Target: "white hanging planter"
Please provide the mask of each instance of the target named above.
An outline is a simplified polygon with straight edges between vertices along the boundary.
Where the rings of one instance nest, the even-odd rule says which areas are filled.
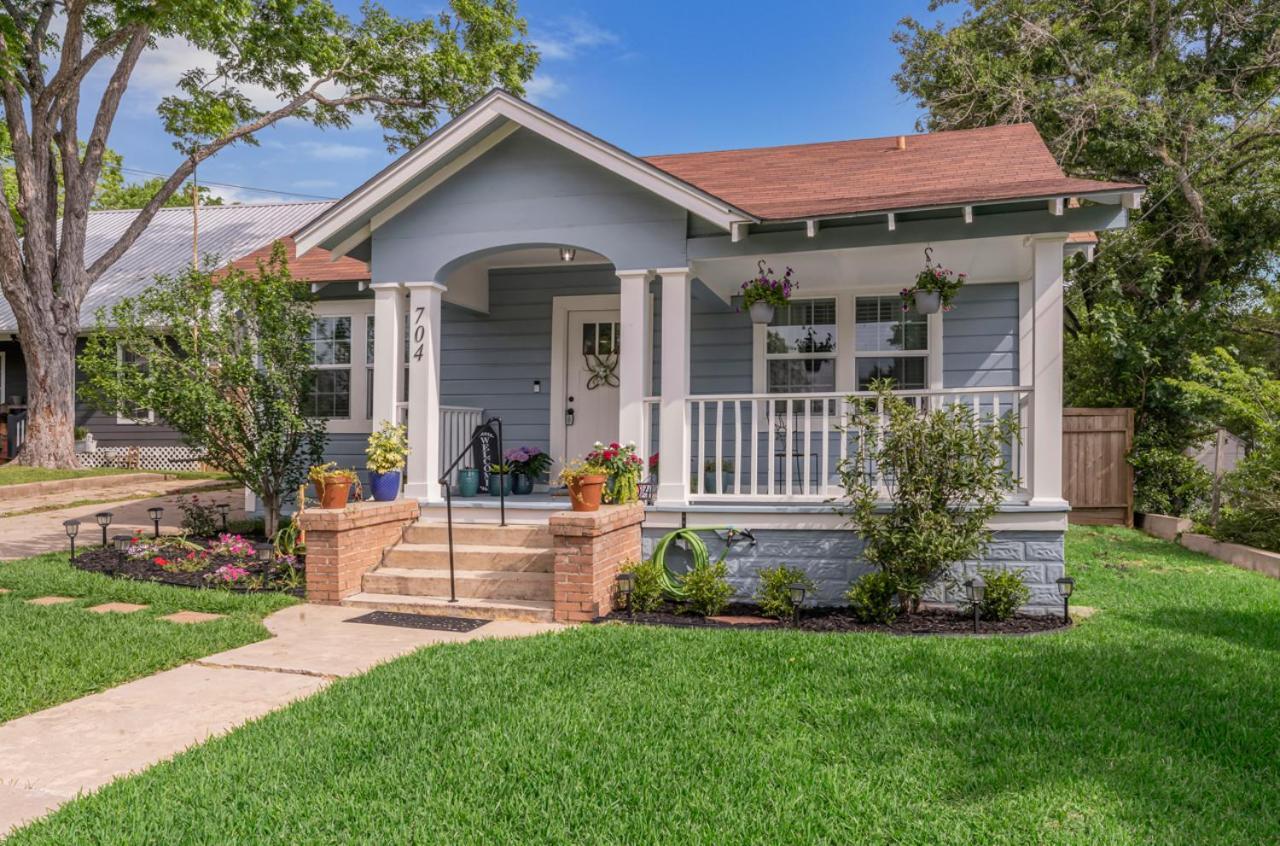
[[[762,301],[758,301],[749,306],[749,314],[753,323],[758,324],[768,324],[773,320],[775,312],[775,307],[771,304]]]
[[[941,293],[936,291],[920,291],[918,290],[914,292],[914,305],[915,309],[919,314],[928,315],[938,313],[941,309],[942,305],[941,298]]]

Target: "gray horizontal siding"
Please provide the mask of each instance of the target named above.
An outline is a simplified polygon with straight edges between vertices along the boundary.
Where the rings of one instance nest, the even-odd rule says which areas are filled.
[[[75,419],[77,426],[83,427],[91,433],[100,447],[155,446],[175,446],[184,444],[181,434],[159,418],[154,424],[119,423],[114,413],[108,413],[96,408],[83,399],[77,390]],[[85,376],[77,365],[77,385],[85,381]],[[77,355],[84,349],[85,343],[82,338],[77,345]]]
[[[1019,308],[1017,283],[967,284],[956,295],[953,309],[943,314],[943,375],[945,388],[1017,386],[1019,380],[1018,347]]]

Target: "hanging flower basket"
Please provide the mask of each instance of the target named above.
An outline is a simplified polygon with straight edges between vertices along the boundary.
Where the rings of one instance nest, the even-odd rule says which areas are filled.
[[[753,323],[768,324],[773,320],[776,308],[787,304],[798,284],[792,280],[792,270],[789,266],[780,278],[776,276],[772,268],[766,266],[765,262],[762,258],[758,263],[758,272],[755,277],[741,284],[743,304],[747,309]]]
[[[966,277],[964,273],[957,274],[939,264],[931,265],[931,248],[925,248],[926,268],[917,274],[914,286],[902,289],[903,311],[908,311],[913,307],[916,312],[926,315],[951,310],[953,299],[965,282]]]

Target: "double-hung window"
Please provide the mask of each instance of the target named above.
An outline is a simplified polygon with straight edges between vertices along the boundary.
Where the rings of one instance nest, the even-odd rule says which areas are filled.
[[[904,311],[901,296],[885,296],[857,297],[855,305],[855,349],[854,354],[856,386],[859,391],[869,390],[875,380],[891,379],[895,390],[915,390],[928,388],[929,335],[927,318],[912,309]]]
[[[348,316],[319,316],[314,318],[308,343],[312,350],[313,374],[310,390],[304,400],[303,412],[306,416],[329,419],[345,419],[351,417],[352,318]]]
[[[834,298],[794,299],[786,305],[776,308],[774,319],[767,327],[765,339],[766,388],[768,393],[799,393],[834,392],[836,388],[837,329],[836,302]]]
[[[142,425],[155,423],[155,411],[149,408],[125,405],[117,409],[116,422],[121,425]],[[147,367],[146,359],[132,351],[126,350],[122,344],[117,344],[117,358],[119,370],[132,369],[145,372]]]

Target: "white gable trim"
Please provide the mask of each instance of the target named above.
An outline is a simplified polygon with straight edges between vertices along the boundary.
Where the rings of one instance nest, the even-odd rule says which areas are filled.
[[[331,240],[353,228],[386,221],[392,208],[380,208],[389,198],[493,123],[502,120],[531,131],[693,213],[728,231],[735,222],[752,221],[756,218],[575,127],[503,91],[495,90],[301,229],[295,237],[299,256],[317,246],[328,247],[336,258],[359,243],[351,236],[336,244]],[[437,180],[432,178],[424,188],[412,191],[413,200],[392,203],[399,211],[458,171],[461,165]],[[495,141],[481,140],[491,147],[515,129],[504,126],[495,131],[504,134]]]

